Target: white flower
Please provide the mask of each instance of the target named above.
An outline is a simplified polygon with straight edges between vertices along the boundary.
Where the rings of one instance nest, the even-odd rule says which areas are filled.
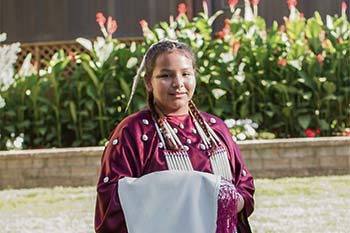
[[[14,141],[13,143],[13,147],[16,149],[22,149],[22,145],[24,140],[22,136],[20,135],[21,136],[17,136]]]
[[[236,142],[237,142],[237,138],[233,135],[232,134],[232,139]]]
[[[6,148],[8,149],[12,149],[13,147],[12,141],[9,139],[6,141]]]
[[[4,107],[5,107],[6,104],[5,101],[1,95],[0,96],[0,109]]]
[[[238,74],[234,76],[235,79],[240,83],[241,83],[245,80],[245,76],[244,73],[242,74]]]
[[[20,43],[13,43],[13,44],[1,46],[0,49],[0,91],[3,91],[7,90],[14,81],[14,64],[16,63],[17,57],[17,53],[20,52],[21,48],[20,47]]]
[[[220,54],[220,56],[225,64],[226,63],[233,61],[234,58],[233,57],[232,53],[230,52],[226,53],[224,53]]]
[[[250,1],[249,0],[245,0],[244,16],[244,20],[247,21],[253,21],[254,16],[253,13],[252,9],[250,5]]]
[[[245,80],[245,76],[244,69],[246,64],[244,62],[240,63],[240,64],[238,68],[238,74],[234,76],[235,79],[240,83],[241,83]]]
[[[2,42],[6,40],[7,38],[7,34],[5,33],[1,33],[0,36],[0,42]]]
[[[18,76],[22,77],[31,76],[31,75],[36,73],[36,71],[35,67],[31,64],[32,55],[30,52],[25,58],[21,67],[18,73]]]
[[[224,120],[224,122],[228,128],[231,128],[235,126],[236,122],[234,119],[228,119]]]
[[[77,42],[84,47],[89,51],[92,51],[92,44],[90,40],[83,38],[80,37],[76,39]]]
[[[255,130],[251,125],[247,124],[245,124],[244,127],[248,136],[253,137],[256,135],[256,131]]]
[[[245,140],[247,138],[245,134],[244,133],[240,133],[237,135],[237,139],[240,140]]]
[[[291,65],[298,70],[301,70],[301,63],[300,59],[296,59],[296,60],[289,61],[290,66]]]
[[[333,19],[331,16],[327,15],[326,18],[326,24],[328,29],[332,30],[334,28]]]
[[[104,63],[110,56],[113,51],[114,46],[112,42],[108,42],[106,43],[105,39],[101,37],[97,37],[97,39],[94,43],[94,49],[95,49],[98,60],[97,64],[101,67]]]
[[[219,99],[221,97],[226,94],[226,91],[222,89],[216,88],[212,90],[212,93],[215,98],[215,99]]]

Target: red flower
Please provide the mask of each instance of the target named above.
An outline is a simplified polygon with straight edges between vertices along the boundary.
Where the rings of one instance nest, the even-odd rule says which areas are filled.
[[[218,37],[219,39],[223,39],[224,37],[224,32],[223,31],[219,31],[218,33]]]
[[[316,57],[317,60],[320,65],[323,66],[323,62],[324,58],[322,54],[318,54]]]
[[[74,52],[70,51],[68,52],[69,56],[71,62],[75,62],[76,61]]]
[[[320,135],[321,132],[320,129],[316,129],[315,132],[317,135]]]
[[[342,1],[341,7],[342,11],[346,11],[347,7],[347,5],[345,1]]]
[[[287,0],[288,8],[291,9],[292,7],[296,7],[297,3],[297,0]]]
[[[253,6],[257,6],[258,5],[260,0],[252,0],[251,2]]]
[[[224,21],[225,24],[223,29],[222,30],[222,31],[224,35],[224,36],[230,34],[231,29],[229,23],[230,25],[230,20],[226,18]]]
[[[228,3],[231,8],[233,8],[238,4],[238,0],[228,0]]]
[[[143,19],[138,22],[140,23],[142,30],[143,28],[143,30],[148,28],[148,24],[146,20]]]
[[[208,15],[208,7],[207,0],[202,0],[203,12],[205,15]]]
[[[287,63],[287,59],[283,58],[279,59],[278,63],[281,67],[285,67]]]
[[[309,137],[315,137],[315,136],[314,132],[310,129],[306,129],[305,132],[305,134]]]
[[[232,46],[232,50],[234,54],[237,54],[240,47],[240,41],[237,41],[233,43]]]
[[[346,128],[345,130],[344,128],[344,136],[350,136],[350,128]]]
[[[186,5],[185,3],[182,3],[178,4],[178,15],[181,15],[186,14],[187,10]]]
[[[338,36],[337,41],[339,44],[343,42],[343,40],[340,36],[339,38]]]
[[[109,16],[108,18],[107,25],[107,30],[110,36],[116,31],[118,26],[116,20],[112,20],[112,17]]]
[[[104,15],[102,14],[104,13],[98,12],[96,15],[96,21],[99,25],[102,29],[103,28],[106,21],[106,19]]]

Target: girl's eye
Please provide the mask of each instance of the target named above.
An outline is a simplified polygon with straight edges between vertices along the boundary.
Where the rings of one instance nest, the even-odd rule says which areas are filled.
[[[161,78],[167,78],[171,76],[168,74],[161,74],[156,77]]]
[[[184,75],[182,76],[186,76],[187,77],[193,75],[191,73],[187,72],[182,74]]]

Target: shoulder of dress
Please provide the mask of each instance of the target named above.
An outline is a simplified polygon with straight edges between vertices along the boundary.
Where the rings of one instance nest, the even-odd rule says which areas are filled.
[[[146,109],[134,113],[126,117],[118,124],[114,130],[113,134],[119,134],[123,132],[123,131],[127,131],[131,134],[136,134],[140,132],[144,132],[148,131],[153,128],[154,124],[154,120],[152,119],[150,111]]]
[[[224,121],[222,119],[215,115],[204,112],[201,112],[201,114],[206,122],[211,126],[215,126],[216,125],[220,126],[225,125]]]

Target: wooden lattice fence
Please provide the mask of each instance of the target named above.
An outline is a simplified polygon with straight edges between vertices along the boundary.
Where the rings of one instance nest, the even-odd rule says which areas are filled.
[[[57,52],[62,49],[64,50],[65,54],[69,54],[69,52],[78,53],[89,53],[85,48],[75,41],[58,41],[54,42],[47,42],[29,43],[25,43],[21,44],[21,51],[18,55],[17,61],[14,68],[19,69],[21,66],[26,56],[30,53],[32,54],[32,64],[36,63],[39,69],[42,69],[46,67],[46,62],[50,61],[53,55]],[[118,40],[129,45],[133,40],[137,43],[141,43],[144,39],[141,37],[133,37],[135,38],[129,37],[131,38],[122,38]],[[67,72],[72,72],[72,67],[68,67]]]

